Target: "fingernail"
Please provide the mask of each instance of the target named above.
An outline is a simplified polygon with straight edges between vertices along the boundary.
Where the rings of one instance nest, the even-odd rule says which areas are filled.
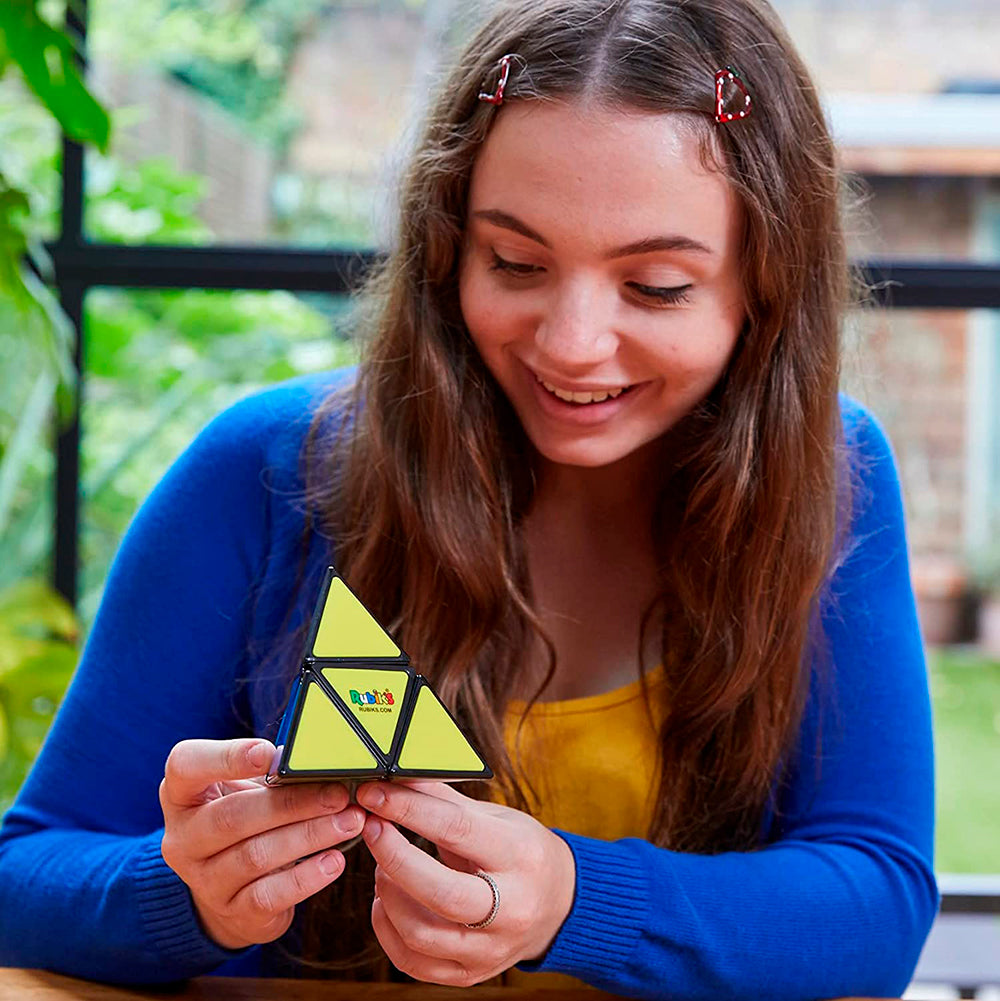
[[[363,787],[360,791],[360,800],[363,804],[373,808],[377,808],[384,804],[386,797],[380,787],[376,785]]]
[[[382,824],[377,818],[369,817],[366,822],[365,827],[365,833],[369,841],[373,841],[378,839],[382,832]]]
[[[333,825],[337,830],[344,834],[351,834],[356,833],[359,820],[359,811],[355,808],[349,808],[334,815],[332,819]]]
[[[248,752],[248,759],[254,767],[262,768],[270,763],[272,752],[271,747],[265,743],[258,743],[251,748]]]
[[[343,860],[341,853],[334,851],[326,853],[319,858],[319,868],[323,874],[329,876],[334,874],[341,868]]]

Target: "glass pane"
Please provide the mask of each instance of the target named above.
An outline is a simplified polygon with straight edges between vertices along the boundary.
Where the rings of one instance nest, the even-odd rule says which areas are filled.
[[[91,15],[92,85],[115,112],[117,126],[111,158],[88,153],[91,202],[86,226],[92,238],[135,243],[268,243],[370,247],[380,243],[380,218],[388,194],[394,150],[407,124],[419,115],[424,93],[422,83],[436,62],[451,2],[404,4],[388,0],[361,5],[331,4],[323,0],[226,5],[209,0],[144,0],[92,0]]]
[[[349,305],[346,297],[296,296],[286,292],[179,291],[96,289],[87,296],[85,314],[87,377],[82,416],[82,480],[80,616],[86,631],[96,611],[109,564],[135,511],[166,470],[209,420],[236,400],[265,385],[310,372],[334,369],[354,362],[355,346],[340,334]]]
[[[996,836],[996,818],[1000,812],[1000,792],[992,776],[996,773],[997,745],[1000,738],[1000,659],[972,646],[955,646],[930,649],[928,658],[935,741],[936,787],[935,868],[940,873],[1000,873],[1000,851]]]
[[[900,474],[907,517],[912,569],[922,628],[928,644],[937,756],[937,870],[943,872],[1000,872],[1000,850],[993,819],[1000,814],[1000,786],[984,780],[1000,740],[1000,311],[957,311],[875,310],[849,318],[843,389],[870,407],[883,426],[892,444]]]

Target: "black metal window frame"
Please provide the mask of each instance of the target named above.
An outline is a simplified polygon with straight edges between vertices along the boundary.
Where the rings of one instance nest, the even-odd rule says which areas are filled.
[[[75,366],[79,383],[72,418],[56,435],[56,449],[53,583],[56,589],[75,607],[78,587],[79,491],[82,398],[85,390],[85,346],[83,312],[85,295],[93,287],[242,289],[303,291],[343,294],[350,293],[376,257],[376,252],[230,245],[200,247],[102,244],[88,241],[84,229],[84,148],[63,136],[60,229],[56,240],[46,246],[54,264],[54,281],[61,304],[76,330]],[[933,262],[888,259],[858,262],[869,283],[877,288],[875,301],[888,308],[955,309],[1000,309],[1000,264]],[[74,38],[81,66],[85,66],[88,0],[80,0],[67,6],[67,29]]]

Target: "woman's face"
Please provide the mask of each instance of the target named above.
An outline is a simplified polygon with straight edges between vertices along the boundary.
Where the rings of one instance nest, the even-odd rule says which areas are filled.
[[[472,172],[466,238],[460,270],[461,310],[474,343],[511,402],[529,438],[544,457],[558,464],[593,467],[615,463],[662,435],[711,391],[733,351],[744,317],[738,256],[741,223],[738,205],[723,176],[700,167],[694,130],[684,116],[613,110],[583,104],[528,102],[505,105],[492,128]]]

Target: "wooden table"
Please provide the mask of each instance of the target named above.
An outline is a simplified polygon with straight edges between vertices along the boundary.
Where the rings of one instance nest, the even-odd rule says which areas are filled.
[[[421,984],[379,984],[308,980],[201,977],[177,986],[141,990],[100,984],[36,970],[0,968],[0,1001],[164,1001],[169,998],[184,1001],[361,1001],[454,1001],[470,994],[469,990]],[[474,987],[471,1001],[581,1001],[609,1001],[616,996],[594,990],[532,989],[493,987]],[[872,999],[841,999],[841,1001],[872,1001]]]

